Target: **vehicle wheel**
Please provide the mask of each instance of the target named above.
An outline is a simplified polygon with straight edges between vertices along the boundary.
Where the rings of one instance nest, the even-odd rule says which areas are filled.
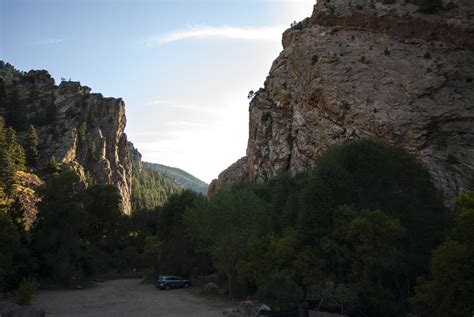
[[[189,283],[185,283],[184,286],[184,288],[188,288],[190,286]]]
[[[170,285],[168,284],[166,284],[164,288],[166,289],[164,290],[169,290],[170,289]]]

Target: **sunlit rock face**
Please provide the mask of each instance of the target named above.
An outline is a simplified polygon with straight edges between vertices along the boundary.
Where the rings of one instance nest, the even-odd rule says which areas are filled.
[[[331,145],[361,138],[371,138],[403,147],[418,157],[428,168],[436,185],[444,192],[447,204],[451,204],[456,195],[470,186],[474,177],[474,48],[474,3],[469,0],[445,2],[445,8],[433,14],[419,13],[419,6],[398,4],[388,5],[367,0],[352,1],[342,0],[319,1],[314,7],[312,16],[283,33],[283,50],[273,64],[264,85],[249,104],[249,137],[246,157],[220,174],[218,179],[211,184],[209,195],[218,189],[240,181],[262,182],[284,171],[294,173],[311,169],[317,156]]]
[[[75,170],[80,177],[84,186],[91,182],[106,184],[111,184],[117,187],[122,197],[123,211],[128,214],[131,212],[130,194],[131,190],[131,165],[127,145],[127,138],[124,132],[126,123],[125,110],[125,105],[122,99],[106,98],[97,93],[92,93],[89,87],[81,86],[79,82],[62,81],[59,85],[55,85],[54,80],[46,71],[31,71],[27,73],[17,73],[5,82],[6,93],[11,96],[14,91],[18,92],[19,100],[27,116],[30,123],[34,123],[38,132],[40,157],[39,168],[46,166],[53,158],[65,168]],[[0,114],[5,113],[5,109],[0,106]],[[24,134],[20,131],[19,136],[24,138]]]

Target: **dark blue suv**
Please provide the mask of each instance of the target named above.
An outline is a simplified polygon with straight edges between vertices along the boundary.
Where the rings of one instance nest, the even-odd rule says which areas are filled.
[[[190,281],[177,276],[165,275],[159,275],[155,280],[155,285],[157,288],[169,290],[171,288],[182,288],[180,287],[188,288],[190,285]]]

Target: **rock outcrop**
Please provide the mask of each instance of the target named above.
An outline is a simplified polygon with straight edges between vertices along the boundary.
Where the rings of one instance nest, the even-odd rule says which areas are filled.
[[[209,196],[217,189],[242,181],[262,182],[284,171],[294,173],[311,169],[317,156],[328,147],[351,139],[370,138],[401,146],[417,156],[428,168],[436,185],[444,192],[448,205],[461,190],[471,187],[474,173],[474,2],[467,0],[454,0],[444,4],[444,8],[433,14],[421,13],[416,5],[395,3],[390,5],[368,0],[319,0],[311,17],[295,25],[283,34],[283,50],[272,66],[263,88],[259,90],[250,103],[249,138],[246,156],[226,170],[210,186]]]
[[[93,181],[99,183],[115,185],[119,190],[122,197],[123,211],[128,214],[131,212],[130,196],[131,192],[131,176],[132,168],[127,146],[127,138],[124,132],[126,123],[125,110],[125,105],[122,99],[106,98],[97,93],[91,93],[91,89],[76,82],[63,80],[59,85],[55,85],[54,79],[45,71],[31,71],[27,73],[17,72],[7,78],[3,85],[8,101],[0,106],[0,115],[17,124],[16,128],[20,139],[26,139],[27,129],[26,125],[33,124],[37,131],[39,142],[38,147],[40,154],[37,166],[40,170],[50,164],[52,160],[62,164],[63,168],[71,169],[77,172],[84,184]]]

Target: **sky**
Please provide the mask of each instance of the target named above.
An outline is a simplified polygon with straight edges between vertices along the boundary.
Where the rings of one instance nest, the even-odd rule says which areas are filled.
[[[281,34],[294,21],[300,21],[311,14],[315,0],[166,0],[0,0],[0,59],[10,63],[20,70],[45,69],[59,82],[61,77],[77,81],[108,97],[120,97],[125,101],[127,121],[126,131],[128,138],[143,155],[143,160],[178,167],[207,182],[217,177],[219,173],[245,154],[248,135],[248,92],[262,87],[273,61],[281,51]]]

